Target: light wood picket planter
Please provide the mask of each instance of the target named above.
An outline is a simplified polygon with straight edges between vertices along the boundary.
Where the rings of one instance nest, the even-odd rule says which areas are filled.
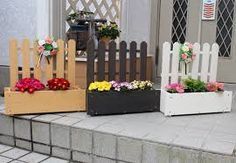
[[[217,44],[213,44],[211,48],[206,42],[203,46],[203,50],[200,52],[200,44],[196,43],[194,44],[193,53],[196,54],[196,57],[192,64],[187,71],[187,74],[184,73],[185,71],[179,69],[179,50],[180,46],[177,42],[173,46],[173,51],[171,48],[171,44],[167,42],[163,44],[162,74],[161,89],[161,101],[160,110],[167,116],[189,114],[209,113],[220,112],[230,112],[232,103],[232,91],[216,92],[187,93],[178,94],[180,93],[169,93],[165,90],[165,86],[171,83],[176,83],[189,76],[195,79],[199,79],[205,82],[216,81],[217,70],[218,60],[218,55],[219,47]]]
[[[35,43],[33,48],[30,48],[30,41],[26,38],[23,42],[22,48],[18,48],[17,40],[10,40],[10,88],[5,88],[5,113],[9,115],[22,114],[46,113],[53,112],[64,112],[81,111],[85,111],[86,90],[80,89],[75,85],[75,41],[69,40],[67,50],[64,46],[64,41],[58,39],[57,43],[59,48],[59,52],[55,57],[51,58],[50,64],[46,64],[46,69],[42,72],[41,68],[36,66],[38,59],[37,49],[37,45]],[[14,91],[14,86],[21,76],[23,78],[32,76],[38,79],[44,78],[46,81],[54,77],[65,78],[70,82],[71,86],[71,90],[61,91],[53,91],[49,90],[37,91],[33,94],[25,93]],[[18,66],[19,62],[18,57],[18,52],[22,60],[22,71],[18,71]],[[64,54],[67,53],[68,57],[67,64],[69,65],[65,66],[65,59]],[[31,58],[33,61],[33,70],[30,64]]]

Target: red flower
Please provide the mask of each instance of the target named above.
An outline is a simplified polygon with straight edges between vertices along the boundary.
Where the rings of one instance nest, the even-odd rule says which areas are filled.
[[[42,90],[45,89],[45,85],[38,80],[39,79],[29,78],[24,78],[20,80],[16,83],[15,87],[16,89],[16,91],[24,92],[26,91],[31,94],[35,92],[36,91]]]
[[[68,90],[70,86],[70,85],[69,81],[63,78],[54,78],[50,80],[47,82],[47,84],[50,90]]]

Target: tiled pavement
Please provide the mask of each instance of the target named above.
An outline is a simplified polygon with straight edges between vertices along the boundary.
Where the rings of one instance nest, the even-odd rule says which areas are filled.
[[[152,113],[132,114],[111,116],[91,117],[87,116],[86,113],[71,113],[51,114],[22,116],[10,117],[0,114],[0,143],[2,143],[53,156],[69,160],[92,163],[147,163],[228,163],[236,163],[236,114],[235,93],[234,98],[233,111],[228,113],[187,116],[164,117],[162,113]],[[4,110],[4,104],[0,105],[0,110]]]
[[[54,157],[50,157],[46,155],[33,152],[32,152],[18,148],[14,148],[9,146],[0,144],[0,163],[68,163],[70,162],[62,159],[59,159]]]

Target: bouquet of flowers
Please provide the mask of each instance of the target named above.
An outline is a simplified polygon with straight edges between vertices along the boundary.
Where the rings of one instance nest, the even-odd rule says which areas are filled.
[[[46,59],[49,65],[50,63],[50,57],[51,57],[57,54],[58,50],[58,46],[57,44],[52,38],[48,37],[44,40],[39,40],[37,41],[38,45],[38,49],[37,50],[39,55],[38,66],[40,63],[43,64],[45,63],[41,63],[45,60],[43,59]]]
[[[172,93],[184,93],[184,86],[181,84],[177,83],[174,83],[170,84],[165,87],[167,91],[167,92]]]
[[[207,91],[212,92],[220,91],[224,91],[224,84],[222,83],[214,82],[210,82],[206,84],[206,87]]]
[[[187,64],[192,62],[194,60],[195,56],[193,53],[193,45],[191,43],[185,42],[187,43],[181,44],[180,48],[179,57],[180,62],[183,62]]]
[[[49,79],[47,83],[49,90],[68,90],[70,86],[70,85],[69,81],[63,78],[54,78],[50,80]]]
[[[29,78],[24,78],[20,80],[16,83],[15,87],[16,91],[24,92],[26,91],[31,94],[35,92],[36,91],[42,90],[45,89],[45,85],[38,80],[39,79]]]
[[[94,82],[90,84],[88,90],[91,91],[98,91],[100,92],[105,91],[110,91],[110,90],[112,86],[112,84],[111,83],[106,81],[101,81],[103,82]]]
[[[133,85],[131,83],[125,82],[110,81],[110,82],[112,86],[112,90],[118,91],[118,92],[122,91],[126,91],[133,90]]]
[[[131,83],[132,87],[133,85],[133,89],[150,90],[153,88],[153,83],[150,81],[136,81],[136,80],[132,82]]]

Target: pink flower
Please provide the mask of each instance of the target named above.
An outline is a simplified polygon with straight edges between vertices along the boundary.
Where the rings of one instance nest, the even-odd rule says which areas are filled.
[[[224,89],[224,84],[222,83],[217,83],[218,90],[223,91]]]
[[[193,46],[190,42],[188,45],[189,49],[193,49]]]
[[[164,88],[166,88],[167,92],[174,93],[184,93],[184,86],[181,84],[177,83],[173,83],[168,85]]]
[[[176,87],[176,91],[179,93],[184,93],[184,90],[182,86],[181,85]]]
[[[52,44],[53,40],[49,37],[46,37],[45,42],[48,44]]]
[[[214,82],[211,82],[207,83],[206,87],[207,91],[211,92],[222,91],[224,90],[224,84],[222,83]]]
[[[182,53],[184,54],[181,54],[181,57],[183,60],[187,59],[188,55],[186,53]]]
[[[43,46],[38,46],[38,51],[40,54],[43,53],[44,49],[45,50]]]

